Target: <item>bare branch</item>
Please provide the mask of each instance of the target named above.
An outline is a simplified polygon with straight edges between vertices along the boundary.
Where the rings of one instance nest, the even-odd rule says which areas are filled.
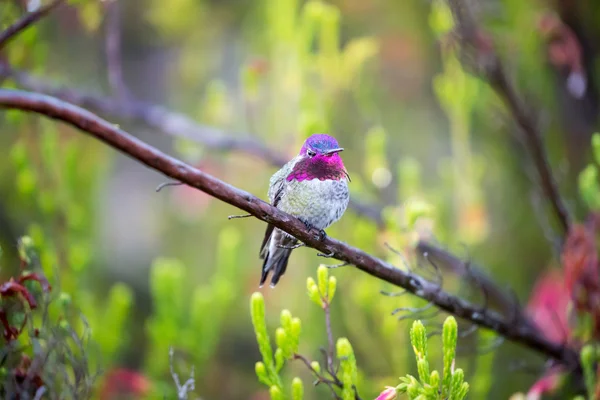
[[[514,85],[505,72],[505,68],[497,54],[490,36],[479,27],[475,18],[470,2],[466,0],[447,0],[456,22],[456,28],[454,34],[460,40],[462,61],[467,69],[473,70],[487,81],[504,103],[521,129],[525,145],[528,150],[538,174],[541,187],[545,197],[552,207],[560,225],[563,235],[567,233],[571,222],[571,217],[565,204],[559,193],[545,150],[540,129],[534,115],[525,105]]]
[[[14,39],[19,34],[50,13],[54,9],[65,1],[63,0],[55,0],[47,5],[40,8],[36,11],[28,13],[6,29],[0,33],[0,50],[2,50],[10,40]]]
[[[121,15],[120,4],[118,0],[109,0],[106,5],[105,30],[105,38],[106,58],[109,83],[113,93],[119,98],[124,99],[131,98],[123,77],[121,50]]]
[[[246,133],[227,133],[217,128],[197,123],[185,115],[171,111],[163,107],[138,101],[131,100],[125,101],[121,99],[87,94],[72,89],[55,86],[34,78],[26,73],[13,70],[10,66],[0,62],[0,77],[5,76],[13,78],[18,85],[24,89],[47,94],[113,119],[141,123],[154,130],[169,136],[183,138],[203,145],[213,150],[226,151],[233,151],[248,154],[276,166],[283,166],[287,161],[281,154],[270,149],[257,139]],[[383,226],[383,219],[380,207],[350,199],[350,206],[357,214],[373,221],[379,226]]]
[[[77,128],[155,170],[171,178],[182,182],[224,202],[252,214],[257,218],[274,226],[290,234],[308,246],[324,253],[332,254],[338,260],[350,263],[368,274],[402,288],[431,303],[440,309],[478,325],[494,331],[508,339],[528,347],[556,360],[577,371],[581,370],[577,354],[571,348],[550,341],[529,323],[512,324],[496,312],[489,310],[481,310],[476,306],[443,290],[439,286],[416,275],[402,270],[359,249],[339,241],[328,236],[320,240],[298,219],[274,207],[249,193],[234,187],[216,178],[163,153],[88,111],[55,98],[44,95],[15,90],[0,89],[0,108],[21,110],[31,112],[62,121]]]
[[[309,360],[304,356],[300,354],[293,354],[294,359],[301,360],[313,374],[317,379],[315,386],[320,383],[326,384],[329,388],[332,394],[335,399],[341,400],[341,397],[337,393],[335,389],[336,386],[339,386],[338,382],[327,378],[314,369]]]
[[[485,296],[491,303],[491,305],[496,307],[502,312],[506,314],[510,313],[514,308],[514,301],[510,294],[500,288],[492,279],[470,263],[467,263],[450,253],[430,243],[420,241],[416,247],[417,253],[430,261],[434,261],[441,267],[449,270],[460,277],[465,278],[473,284],[480,287]]]

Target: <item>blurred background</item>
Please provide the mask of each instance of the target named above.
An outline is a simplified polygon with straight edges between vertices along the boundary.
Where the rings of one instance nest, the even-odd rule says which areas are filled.
[[[406,269],[400,257],[385,246],[384,242],[409,256],[416,237],[428,237],[464,259],[473,260],[502,287],[510,288],[522,304],[528,303],[537,275],[558,262],[552,239],[557,226],[546,205],[512,117],[486,83],[465,73],[456,59],[439,51],[452,23],[448,11],[430,0],[308,0],[123,0],[109,1],[77,0],[63,6],[7,45],[1,59],[40,84],[109,99],[114,104],[134,102],[146,110],[157,104],[170,112],[160,122],[183,114],[200,125],[201,141],[167,134],[138,115],[128,119],[87,104],[91,110],[143,140],[223,180],[265,199],[270,176],[278,169],[277,161],[293,158],[308,135],[324,131],[338,138],[351,179],[351,199],[369,207],[366,215],[352,208],[327,233]],[[257,256],[266,225],[255,219],[227,220],[238,210],[185,186],[155,188],[167,179],[99,142],[57,122],[20,112],[0,113],[0,244],[3,250],[0,274],[6,279],[18,269],[16,242],[21,235],[31,235],[49,281],[69,296],[87,320],[92,340],[99,350],[92,360],[103,371],[94,387],[99,399],[114,375],[135,374],[152,398],[173,398],[175,390],[169,371],[169,345],[175,348],[175,368],[185,377],[195,367],[196,396],[205,399],[268,399],[268,390],[255,378],[254,365],[260,358],[249,314],[249,297],[258,287],[261,263]],[[476,3],[477,19],[492,36],[509,73],[541,128],[555,174],[570,210],[581,214],[576,177],[589,160],[589,140],[597,125],[598,101],[595,80],[599,70],[600,4],[592,0],[552,1],[489,0]],[[385,385],[396,385],[397,377],[416,370],[408,336],[411,320],[390,315],[395,308],[424,305],[411,297],[388,297],[379,293],[393,288],[351,267],[333,269],[339,284],[332,311],[334,337],[348,337],[356,352],[363,398],[374,398]],[[471,386],[470,398],[506,399],[515,392],[526,392],[542,371],[544,359],[511,343],[503,343],[500,351],[484,351],[494,337],[480,330],[459,342],[459,361]],[[294,250],[287,273],[275,289],[263,288],[268,325],[273,333],[284,307],[304,322],[299,350],[310,359],[321,359],[319,348],[327,343],[323,311],[308,300],[305,281],[324,260],[311,249]],[[326,387],[313,387],[310,372],[298,361],[287,364],[283,377],[302,376],[307,398],[325,399],[331,396]],[[5,28],[37,1],[3,0],[0,4],[0,28]],[[459,277],[444,276],[445,289],[468,297]],[[3,87],[27,87],[23,80],[7,77]],[[249,143],[259,142],[270,150],[270,157],[257,153]],[[229,152],[223,143],[229,137],[242,143]],[[432,347],[439,346],[439,336],[432,336]],[[470,326],[459,320],[460,330]]]

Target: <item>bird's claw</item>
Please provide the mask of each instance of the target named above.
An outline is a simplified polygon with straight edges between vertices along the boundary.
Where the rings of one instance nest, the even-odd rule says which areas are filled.
[[[314,235],[315,240],[322,241],[326,238],[327,234],[326,233],[323,229],[320,229],[316,235]]]
[[[330,258],[334,257],[335,253],[332,251],[328,252],[330,253],[317,253],[317,257],[318,256],[326,258]]]
[[[301,220],[305,226],[309,231],[317,230],[317,234],[313,236],[315,240],[322,241],[326,238],[327,234],[326,233],[323,229],[318,229],[316,228],[311,224],[303,220]]]

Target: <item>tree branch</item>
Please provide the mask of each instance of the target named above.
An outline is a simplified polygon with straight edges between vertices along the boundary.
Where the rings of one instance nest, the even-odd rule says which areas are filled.
[[[106,60],[109,84],[114,95],[121,99],[128,99],[130,96],[127,86],[125,84],[123,76],[121,50],[121,12],[120,5],[118,0],[109,0],[106,5],[105,30],[105,38]]]
[[[549,341],[536,329],[527,324],[508,321],[493,311],[483,309],[448,293],[437,285],[414,274],[403,271],[359,249],[329,237],[321,241],[299,220],[261,200],[253,195],[228,184],[161,152],[90,112],[52,97],[44,95],[15,90],[0,89],[0,108],[21,110],[35,113],[64,122],[77,128],[166,176],[173,178],[251,214],[263,221],[272,224],[295,237],[310,247],[325,253],[331,253],[333,257],[353,265],[370,275],[402,288],[452,314],[485,328],[491,329],[506,338],[554,359],[573,370],[581,371],[577,353],[567,346]]]
[[[40,8],[36,11],[28,13],[6,29],[0,33],[0,50],[12,39],[42,18],[48,14],[55,8],[65,1],[63,0],[55,0],[47,5]]]
[[[479,27],[468,0],[446,0],[453,14],[456,24],[454,34],[460,41],[463,65],[469,69],[474,69],[476,73],[485,79],[504,103],[522,132],[524,143],[529,152],[538,175],[540,184],[545,197],[550,204],[560,225],[563,236],[568,232],[571,220],[567,207],[561,197],[546,154],[540,129],[531,111],[526,108],[515,87],[505,72],[505,68],[495,50],[490,36]]]
[[[54,86],[33,77],[26,73],[14,70],[4,63],[0,62],[0,76],[9,76],[21,87],[28,90],[47,94],[111,118],[126,121],[140,123],[169,136],[188,139],[212,149],[222,151],[233,151],[245,153],[279,167],[288,161],[278,153],[270,149],[257,139],[246,134],[228,134],[217,128],[200,124],[183,114],[171,111],[163,107],[143,102],[132,100],[125,101],[122,99],[86,94],[76,90]],[[380,207],[351,199],[350,206],[358,215],[365,217],[375,222],[380,227],[384,225]]]
[[[419,241],[415,248],[417,254],[423,258],[422,262],[429,262],[450,271],[457,276],[464,279],[474,286],[480,289],[484,297],[489,300],[490,306],[494,306],[501,311],[503,315],[509,315],[514,312],[515,306],[514,298],[508,293],[500,288],[494,281],[479,268],[476,267],[468,261],[464,261],[458,257],[430,243],[423,241]]]

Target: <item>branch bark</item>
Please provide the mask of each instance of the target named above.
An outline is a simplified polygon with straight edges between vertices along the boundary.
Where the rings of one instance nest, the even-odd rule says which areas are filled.
[[[126,101],[122,99],[88,94],[69,88],[52,85],[35,78],[24,72],[15,70],[5,63],[0,62],[0,77],[5,76],[11,77],[21,87],[27,90],[44,93],[111,118],[129,122],[140,123],[156,131],[169,136],[183,138],[203,145],[211,149],[222,151],[233,151],[248,154],[278,167],[283,165],[288,161],[278,153],[270,149],[257,139],[247,134],[229,134],[217,128],[200,124],[183,114],[172,111],[160,106],[130,99]],[[350,206],[358,215],[369,219],[376,223],[379,227],[383,226],[383,220],[381,207],[351,199]]]
[[[40,8],[36,11],[27,14],[22,17],[13,24],[0,33],[0,50],[2,50],[5,45],[23,31],[47,15],[54,9],[66,0],[54,0],[54,1]]]
[[[161,173],[198,189],[220,200],[249,213],[261,220],[272,224],[297,238],[308,246],[355,266],[363,272],[402,288],[448,312],[482,327],[493,330],[507,339],[521,344],[561,363],[571,370],[581,371],[577,353],[567,346],[549,341],[532,325],[521,320],[509,320],[488,309],[482,309],[445,291],[441,287],[414,274],[403,271],[359,249],[329,237],[321,241],[316,238],[315,232],[307,230],[303,223],[251,194],[226,183],[159,151],[115,126],[84,109],[49,96],[15,90],[0,89],[0,108],[20,110],[35,113],[64,122],[99,140]]]

